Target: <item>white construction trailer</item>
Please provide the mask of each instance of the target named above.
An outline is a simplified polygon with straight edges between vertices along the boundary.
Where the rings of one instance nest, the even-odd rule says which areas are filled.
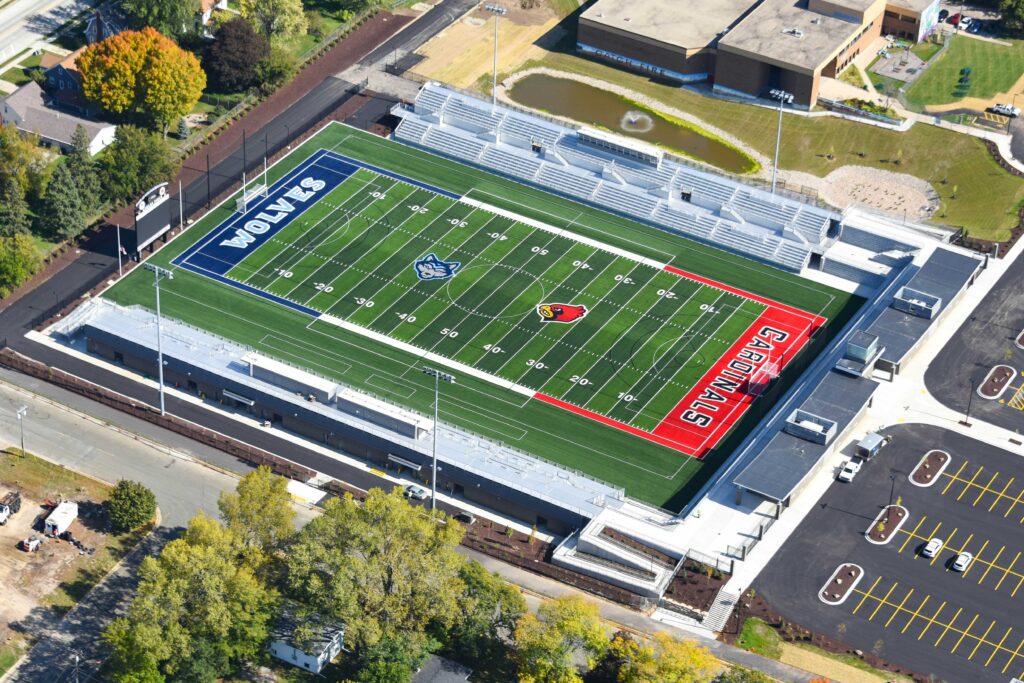
[[[48,536],[58,536],[66,531],[75,520],[78,514],[78,507],[77,503],[69,501],[64,501],[57,506],[44,522],[44,533]]]

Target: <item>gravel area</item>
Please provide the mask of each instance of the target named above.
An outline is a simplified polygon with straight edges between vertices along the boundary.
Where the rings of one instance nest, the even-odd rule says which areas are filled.
[[[901,218],[905,215],[909,219],[926,219],[933,215],[939,206],[939,196],[930,183],[914,176],[865,166],[848,165],[837,168],[823,178],[802,172],[782,171],[779,175],[789,183],[798,184],[817,189],[825,201],[841,209],[853,204],[858,204],[883,211]]]

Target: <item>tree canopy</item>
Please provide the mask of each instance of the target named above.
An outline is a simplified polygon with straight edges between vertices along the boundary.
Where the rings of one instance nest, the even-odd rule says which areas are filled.
[[[23,188],[14,177],[6,176],[0,176],[0,236],[9,236],[19,233],[27,232],[30,223],[27,204]]]
[[[583,679],[573,658],[578,655],[585,657],[587,670],[592,669],[608,647],[608,637],[601,622],[597,605],[576,596],[565,596],[541,604],[536,615],[527,613],[518,621],[514,636],[520,683],[581,683]]]
[[[288,479],[272,473],[269,468],[261,467],[240,479],[235,492],[222,492],[218,502],[218,507],[227,528],[237,536],[242,546],[242,552],[251,567],[258,568],[264,564],[270,554],[281,547],[285,540],[294,534],[294,511],[291,505],[291,496],[287,489]]]
[[[153,519],[156,512],[156,498],[152,491],[139,482],[121,479],[115,486],[107,503],[108,514],[115,529],[119,531],[128,531],[139,527]]]
[[[125,12],[133,21],[135,26],[139,28],[151,27],[163,34],[173,38],[177,38],[196,29],[200,10],[200,0],[122,0],[121,5]]]
[[[241,16],[252,24],[254,28],[269,40],[282,40],[292,36],[304,34],[307,28],[307,22],[301,0],[239,0],[239,8]]]
[[[434,624],[443,630],[449,628],[459,611],[462,583],[458,575],[463,560],[455,551],[464,530],[457,523],[439,523],[445,516],[432,518],[406,501],[399,488],[388,493],[376,488],[369,492],[364,504],[358,504],[349,496],[328,502],[323,514],[309,523],[290,545],[287,556],[289,589],[298,597],[323,614],[335,617],[346,623],[346,645],[355,648],[372,647],[382,640],[405,641],[407,648],[423,650],[427,625]]]
[[[118,126],[114,142],[105,150],[100,162],[104,197],[113,202],[135,201],[140,193],[160,182],[167,181],[176,171],[178,162],[167,141],[157,135],[130,125]]]
[[[695,642],[678,639],[664,632],[657,632],[650,641],[638,641],[633,638],[619,635],[610,643],[608,656],[616,659],[618,664],[618,683],[709,683],[719,668],[717,661],[707,648],[698,646]]]
[[[505,639],[511,635],[518,621],[527,611],[526,602],[519,590],[498,575],[487,571],[479,562],[469,561],[460,570],[459,575],[465,587],[460,603],[459,616],[449,635],[449,645],[470,660],[480,662],[501,657],[505,648]]]
[[[178,47],[173,41],[152,28],[146,28],[139,31],[125,31],[86,48],[77,60],[86,98],[113,114],[139,117],[164,130],[194,108],[206,85],[206,76],[194,55]]]
[[[40,258],[31,235],[23,232],[0,237],[0,298],[5,297],[37,271],[40,265]]]
[[[84,204],[78,188],[78,181],[68,163],[61,163],[57,167],[47,188],[38,217],[38,228],[46,236],[66,239],[75,237],[82,233],[86,226],[88,207]]]
[[[230,92],[242,91],[256,84],[257,66],[270,55],[270,45],[265,37],[255,31],[250,23],[244,19],[237,17],[222,24],[204,51],[203,64],[211,84],[217,91]]]
[[[48,156],[39,146],[38,135],[22,135],[14,124],[0,125],[0,179],[12,179],[19,184],[24,195],[40,199],[44,194],[49,177],[48,164]]]

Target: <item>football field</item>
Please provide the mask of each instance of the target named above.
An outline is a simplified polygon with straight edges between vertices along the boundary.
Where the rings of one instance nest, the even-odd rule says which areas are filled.
[[[233,202],[215,210],[154,257],[177,269],[175,279],[162,284],[165,312],[270,355],[420,411],[431,407],[433,382],[421,372],[427,365],[455,375],[456,385],[443,391],[441,417],[486,436],[626,487],[632,495],[665,506],[700,469],[699,459],[717,451],[765,389],[771,393],[777,376],[834,317],[845,315],[846,295],[752,263],[580,205],[340,126],[330,127],[271,169],[269,187],[238,210]],[[125,303],[148,303],[151,286],[131,275],[106,295]],[[729,283],[716,277],[723,261],[752,272]],[[451,166],[485,182],[461,185]],[[689,257],[679,258],[665,246],[668,237]],[[758,288],[757,271],[771,286]]]

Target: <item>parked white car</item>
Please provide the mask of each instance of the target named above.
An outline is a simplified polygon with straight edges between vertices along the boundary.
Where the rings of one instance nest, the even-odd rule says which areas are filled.
[[[1020,117],[1021,111],[1020,109],[1010,104],[996,104],[990,108],[991,112],[1012,118]]]
[[[944,540],[939,538],[931,538],[921,551],[922,556],[929,558],[934,558],[942,549],[944,545]]]
[[[960,572],[966,571],[973,559],[972,553],[962,552],[956,558],[952,566],[952,570]]]
[[[845,463],[838,475],[838,480],[845,482],[851,482],[863,466],[863,461],[858,458],[852,458]]]
[[[430,498],[430,492],[423,487],[416,485],[407,485],[403,494],[408,498],[421,501]]]

